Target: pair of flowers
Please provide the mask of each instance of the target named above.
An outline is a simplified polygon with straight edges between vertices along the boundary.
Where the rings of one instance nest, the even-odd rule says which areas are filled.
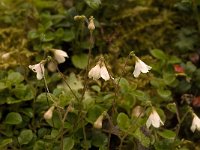
[[[88,76],[89,78],[93,78],[95,80],[99,79],[100,77],[104,79],[106,81],[110,79],[110,76],[108,72],[104,62],[103,63],[103,59],[100,59],[96,66],[92,68],[89,72]],[[136,77],[136,78],[140,75],[141,71],[142,73],[146,73],[150,71],[148,70],[151,70],[151,67],[147,65],[136,56],[135,57],[136,60],[135,65],[135,69],[133,73],[134,77]]]
[[[34,65],[29,65],[29,67],[32,71],[36,73],[36,76],[38,80],[41,80],[43,77],[45,68],[44,70],[44,63],[42,62],[39,63]],[[59,63],[61,63],[65,62],[65,57],[67,58],[69,57],[67,53],[65,51],[57,49],[52,49],[52,52],[53,50],[55,60]]]
[[[155,127],[155,128],[159,128],[161,126],[159,125],[164,125],[164,123],[162,121],[160,117],[154,108],[153,109],[148,119],[147,120],[146,125],[148,129],[151,125]],[[200,119],[194,112],[193,115],[193,119],[192,124],[190,128],[192,132],[196,132],[194,131],[196,130],[200,131]]]

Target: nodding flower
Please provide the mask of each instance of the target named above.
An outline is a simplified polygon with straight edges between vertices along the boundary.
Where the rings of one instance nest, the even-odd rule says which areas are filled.
[[[100,77],[104,79],[106,81],[110,79],[110,76],[104,62],[100,59],[98,63],[95,65],[97,66],[95,66],[89,71],[88,76],[89,78],[93,78],[94,80],[98,80]]]
[[[136,60],[135,67],[135,69],[133,73],[134,77],[138,78],[137,77],[140,75],[141,71],[142,73],[146,73],[150,71],[148,70],[152,70],[150,69],[153,68],[147,65],[136,56],[135,55]]]
[[[38,80],[41,80],[43,77],[45,69],[44,68],[44,64],[43,63],[39,63],[34,65],[29,65],[29,67],[32,71],[36,73],[36,76]]]
[[[161,125],[165,125],[164,124],[161,119],[160,117],[154,108],[153,109],[148,119],[147,120],[146,125],[148,129],[151,125],[155,127],[155,128],[159,128]]]
[[[68,58],[70,57],[68,55],[65,51],[57,49],[51,49],[54,50],[54,56],[57,62],[60,63],[64,63],[65,61],[65,57]]]
[[[190,128],[193,133],[196,129],[197,130],[200,131],[200,119],[194,112],[193,115],[193,119],[192,123],[191,128]]]

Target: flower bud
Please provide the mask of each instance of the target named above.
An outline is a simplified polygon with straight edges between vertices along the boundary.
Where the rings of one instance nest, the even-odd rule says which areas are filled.
[[[48,120],[52,118],[54,109],[55,109],[55,106],[52,106],[45,112],[44,117],[47,121]]]
[[[6,53],[1,56],[3,60],[8,60],[10,57],[10,53]]]
[[[81,20],[85,20],[87,18],[83,15],[79,16],[81,15],[76,15],[78,16],[74,16],[74,20],[76,21]]]
[[[88,29],[91,31],[93,31],[95,29],[94,20],[93,16],[92,15],[89,19]]]
[[[95,127],[93,128],[100,129],[102,128],[103,117],[105,116],[101,115],[100,115],[94,123],[93,125]]]
[[[69,112],[73,112],[74,110],[74,106],[73,108],[70,104],[67,109]]]
[[[51,62],[49,62],[47,67],[49,71],[54,72],[57,70],[57,67],[55,63]]]
[[[132,112],[132,116],[139,117],[145,116],[144,115],[144,110],[141,106],[137,106],[133,108]]]

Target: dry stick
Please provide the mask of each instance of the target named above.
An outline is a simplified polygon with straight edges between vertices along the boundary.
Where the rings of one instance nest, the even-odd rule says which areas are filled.
[[[123,149],[122,148],[123,143],[124,139],[128,136],[129,132],[130,129],[131,131],[132,127],[133,126],[130,126],[127,131],[122,138],[119,139],[121,140],[120,143],[119,150]],[[137,117],[133,124],[137,124],[137,120],[138,121],[140,116],[141,116],[143,112],[140,112],[140,113]],[[144,113],[146,111],[147,105],[144,109],[145,110]],[[136,127],[136,129],[137,129],[137,128]]]
[[[88,77],[89,68],[91,56],[91,52],[93,45],[93,40],[94,42],[93,37],[93,32],[94,31],[90,30],[90,44],[88,56],[88,60],[84,79],[85,82],[83,92],[81,98],[81,108],[82,109],[83,106],[82,105],[83,105],[82,102],[84,98],[85,93],[87,89],[87,85],[89,80]],[[82,123],[83,133],[85,144],[87,140],[85,129],[83,117],[81,120]],[[80,111],[80,117],[82,117],[82,113],[81,109]],[[85,146],[86,150],[88,149],[87,144]]]
[[[59,131],[61,135],[57,137],[61,137],[61,150],[64,150],[64,145],[63,141],[64,137],[64,124],[65,120],[67,117],[69,110],[70,112],[71,103],[67,108],[65,113],[62,119],[62,114],[59,108],[59,111],[58,109],[60,119],[62,123],[61,125],[62,125],[60,130]]]
[[[192,111],[191,110],[190,107],[181,119],[180,120],[180,116],[178,110],[178,108],[176,113],[177,115],[178,123],[176,131],[176,136],[174,140],[175,143],[175,139],[177,139],[180,129],[181,124],[184,120],[188,113]]]
[[[56,66],[56,68],[59,74],[60,74],[68,88],[69,88],[71,92],[77,101],[79,101],[79,99],[70,86],[67,81],[65,76],[63,74],[59,69],[55,60],[53,60],[53,62]]]
[[[128,60],[130,59],[131,53],[129,53],[128,57],[126,59],[124,66],[122,70],[122,73],[116,85],[114,81],[111,82],[114,84],[115,90],[115,94],[114,99],[112,105],[112,112],[111,117],[114,113],[115,112],[116,112],[115,106],[116,104],[116,99],[119,92],[119,88],[118,88],[120,81],[122,77],[125,72],[125,69],[127,65]],[[109,149],[110,144],[111,132],[109,132],[108,147]],[[106,63],[105,64],[106,66]]]
[[[56,103],[51,96],[50,93],[46,80],[44,73],[42,69],[41,64],[40,65],[40,69],[42,70],[42,74],[44,79],[44,84],[46,88],[45,87],[46,93],[46,95],[48,106],[50,106],[48,98],[48,92],[51,99],[51,101],[53,101],[56,105]],[[53,127],[55,127],[53,118],[52,121]]]
[[[61,138],[61,149],[63,150],[64,146],[63,148],[64,144],[63,146],[63,140],[64,132],[63,134],[64,130],[63,132],[64,128],[64,123],[68,114],[69,110],[69,106],[70,108],[71,106],[70,104],[64,114],[63,118],[62,119],[62,115],[59,109],[59,114],[62,126],[60,130]],[[65,83],[70,90],[71,92],[74,96],[77,101],[79,101],[79,99],[74,92],[68,83],[65,76],[63,74],[59,69],[55,60],[53,60],[53,62],[56,66],[56,68],[59,73],[63,79]],[[60,137],[59,135],[58,137]]]
[[[59,115],[60,119],[62,123],[62,125],[59,131],[59,133],[56,137],[56,140],[60,139],[59,138],[63,139],[63,137],[66,132],[64,132],[64,125],[65,119],[66,119],[69,112],[69,109],[68,108],[72,106],[70,105],[69,105],[65,113],[63,119],[60,111],[60,109],[59,112],[60,112]],[[63,143],[61,143],[61,146],[63,150]]]
[[[65,150],[62,148],[64,148],[63,139],[63,135],[64,123],[62,118],[62,114],[60,110],[61,109],[58,109],[59,115],[59,117],[61,121],[61,127],[60,131],[61,137],[60,135],[61,139],[61,145],[60,143],[61,150]]]

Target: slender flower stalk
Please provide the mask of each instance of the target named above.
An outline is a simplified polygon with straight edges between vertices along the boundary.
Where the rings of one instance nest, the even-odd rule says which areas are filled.
[[[137,77],[140,75],[141,71],[142,73],[146,73],[150,71],[148,70],[152,70],[150,69],[153,68],[147,65],[136,56],[135,55],[136,60],[135,67],[135,69],[133,73],[134,77],[138,78]]]
[[[197,130],[200,131],[200,119],[194,112],[193,115],[193,119],[192,123],[191,128],[190,128],[193,133],[196,129]]]
[[[146,125],[148,129],[151,125],[155,127],[155,128],[159,128],[161,125],[165,125],[164,124],[161,119],[160,117],[154,108],[153,109],[148,119],[147,120]]]
[[[39,63],[34,65],[29,65],[29,67],[32,71],[36,73],[36,76],[38,80],[41,80],[43,77],[45,69],[44,68],[44,64],[43,63]]]

